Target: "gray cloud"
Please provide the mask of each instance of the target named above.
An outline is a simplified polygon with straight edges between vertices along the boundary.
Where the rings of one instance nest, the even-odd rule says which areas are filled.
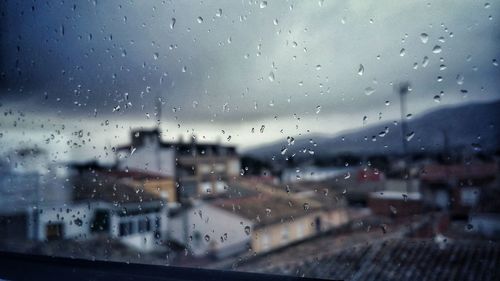
[[[261,9],[258,2],[219,1],[207,3],[185,1],[165,2],[72,1],[53,3],[3,2],[2,31],[1,85],[0,100],[5,108],[15,108],[49,117],[59,113],[59,118],[76,119],[97,115],[97,119],[131,120],[151,124],[146,115],[154,116],[157,96],[162,96],[165,122],[193,128],[199,124],[211,124],[211,128],[222,127],[237,129],[242,123],[269,124],[276,115],[283,123],[298,118],[315,120],[314,130],[321,131],[334,120],[343,120],[328,132],[358,126],[364,114],[375,120],[380,111],[385,116],[397,115],[396,97],[392,91],[391,82],[411,80],[413,90],[409,100],[409,108],[414,114],[432,107],[470,101],[499,99],[500,70],[491,61],[499,58],[499,6],[493,2],[488,9],[476,1],[407,1],[403,4],[387,0],[370,3],[363,1],[325,1],[321,7],[316,1],[298,2],[269,1],[267,8]],[[433,99],[440,91],[444,93],[439,105]],[[428,34],[428,41],[425,45],[419,37],[422,32]],[[437,54],[431,51],[436,44],[442,47],[442,52]],[[360,63],[364,66],[363,76],[357,74]],[[364,93],[368,86],[376,91],[370,95]],[[427,67],[422,66],[425,55],[430,59]],[[463,84],[457,84],[456,77],[463,77]],[[176,18],[174,29],[170,28],[172,18]],[[218,9],[222,9],[222,16],[216,16]],[[271,72],[275,81],[268,79]],[[394,106],[385,106],[389,100]],[[321,105],[320,115],[315,113]]]

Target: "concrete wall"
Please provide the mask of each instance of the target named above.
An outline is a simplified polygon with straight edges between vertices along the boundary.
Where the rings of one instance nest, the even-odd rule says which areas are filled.
[[[121,151],[119,154],[119,167],[123,170],[125,169],[142,171],[161,174],[165,176],[175,177],[175,151],[170,148],[160,148],[158,143],[153,142],[145,145],[145,146],[137,148],[134,153]]]
[[[79,204],[75,205],[72,205],[52,207],[50,206],[40,207],[32,212],[28,227],[29,231],[28,236],[31,239],[39,241],[43,241],[47,239],[47,226],[51,224],[62,224],[63,237],[59,239],[87,239],[91,236],[90,227],[94,210],[86,204]]]

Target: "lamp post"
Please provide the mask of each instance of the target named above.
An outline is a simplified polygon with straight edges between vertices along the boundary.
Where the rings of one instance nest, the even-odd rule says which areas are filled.
[[[408,194],[410,191],[410,183],[408,151],[408,145],[407,140],[408,132],[408,128],[406,120],[407,112],[406,101],[406,97],[410,90],[410,83],[406,81],[404,82],[400,82],[396,87],[395,85],[395,90],[399,96],[400,100],[400,114],[401,114],[400,118],[401,128],[401,136],[403,159],[403,163],[404,167],[403,168],[404,176],[406,183],[406,190]]]

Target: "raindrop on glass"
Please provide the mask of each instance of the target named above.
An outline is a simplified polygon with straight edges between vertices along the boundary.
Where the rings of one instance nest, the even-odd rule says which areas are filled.
[[[364,66],[361,64],[360,63],[358,70],[358,75],[362,76],[364,72]]]
[[[270,72],[268,76],[269,81],[274,82],[275,78],[275,76],[273,72]]]
[[[422,43],[426,44],[427,43],[429,38],[428,35],[429,34],[423,33],[420,34],[420,39]]]
[[[432,52],[436,54],[441,53],[442,49],[441,46],[437,45],[435,45],[432,50]]]
[[[407,134],[405,138],[406,138],[406,141],[411,141],[411,140],[415,135],[415,133],[413,132],[411,132]]]
[[[364,91],[365,95],[369,96],[375,92],[376,90],[374,88],[370,87],[366,87]]]
[[[426,67],[427,66],[429,62],[429,58],[426,56],[424,56],[422,63],[422,67]]]
[[[304,203],[303,206],[304,210],[307,211],[309,210],[310,206],[310,204],[308,203]]]
[[[321,110],[321,106],[318,105],[316,108],[316,114],[319,114]]]

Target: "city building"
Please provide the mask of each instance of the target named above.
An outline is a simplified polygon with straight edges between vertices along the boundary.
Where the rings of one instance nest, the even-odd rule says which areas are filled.
[[[194,136],[190,142],[169,142],[161,140],[159,129],[152,130],[135,130],[131,132],[132,140],[130,145],[122,146],[117,149],[120,170],[146,170],[150,172],[157,172],[165,176],[174,177],[178,186],[178,193],[177,197],[179,201],[189,198],[202,197],[208,195],[226,192],[227,182],[239,176],[240,172],[240,159],[234,146],[227,146],[216,143],[196,143]]]
[[[449,165],[433,164],[424,167],[420,176],[421,184],[421,189],[424,204],[431,208],[435,208],[450,211],[452,216],[462,218],[466,218],[471,210],[478,206],[481,193],[493,186],[498,173],[498,165],[494,162],[484,162],[474,161],[466,164],[453,164]]]
[[[368,201],[368,206],[371,210],[373,214],[383,216],[395,218],[402,218],[414,215],[421,214],[423,211],[422,197],[420,193],[416,192],[412,192],[408,193],[404,192],[386,190],[384,191],[373,192],[369,194]]]

